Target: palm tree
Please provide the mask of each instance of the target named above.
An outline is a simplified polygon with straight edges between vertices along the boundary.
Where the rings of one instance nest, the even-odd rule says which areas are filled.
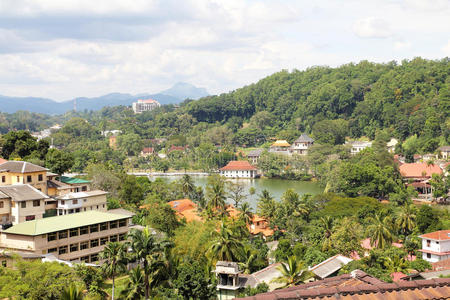
[[[144,278],[142,270],[142,268],[138,265],[137,267],[131,270],[130,271],[128,275],[128,280],[129,280],[124,290],[122,290],[120,294],[122,299],[132,300],[133,299],[139,299],[145,295],[144,289],[145,290]]]
[[[393,273],[400,272],[406,274],[411,272],[414,270],[409,267],[409,262],[404,258],[397,255],[396,255],[392,257],[393,258],[389,257],[385,258],[384,263],[384,265],[391,275]]]
[[[240,268],[243,272],[245,274],[251,274],[253,269],[253,267],[257,259],[257,255],[254,250],[250,248],[252,247],[245,247],[245,251],[244,255],[245,259],[244,262],[239,262],[238,264]]]
[[[225,189],[224,189],[223,185],[216,183],[211,186],[207,186],[207,194],[209,202],[209,206],[214,209],[219,209],[224,210],[225,203],[226,197]]]
[[[76,285],[72,283],[70,286],[65,288],[62,293],[60,299],[63,300],[80,300],[84,299],[84,297],[82,291],[75,286]]]
[[[127,244],[130,246],[133,258],[143,265],[144,277],[144,289],[145,299],[149,299],[150,288],[149,277],[154,270],[154,268],[152,271],[150,262],[152,262],[149,258],[154,255],[162,251],[162,245],[156,241],[149,227],[147,226],[143,230],[131,229],[129,236],[131,241]],[[152,267],[155,267],[154,263]]]
[[[281,272],[282,275],[272,280],[274,282],[280,283],[284,283],[286,288],[287,287],[295,285],[299,283],[302,283],[309,279],[313,277],[313,273],[308,270],[303,261],[297,260],[296,256],[292,256],[288,258],[287,263],[281,263],[281,265],[277,267],[277,270]]]
[[[380,249],[382,249],[391,244],[393,240],[392,227],[392,222],[391,217],[387,216],[381,219],[380,215],[376,214],[375,216],[368,219],[370,225],[367,228],[371,241],[371,246],[375,246]]]
[[[329,216],[324,217],[320,218],[320,223],[323,229],[324,233],[324,239],[322,245],[322,251],[326,251],[330,249],[332,246],[332,242],[331,238],[333,226],[333,219]]]
[[[414,214],[415,208],[414,204],[410,204],[406,203],[403,208],[402,208],[398,214],[397,219],[397,224],[396,224],[402,231],[405,234],[412,232],[415,227],[415,223],[416,215]]]
[[[184,174],[181,180],[181,184],[184,197],[186,198],[190,198],[190,197],[193,192],[195,188],[195,186],[193,183],[191,176],[188,175],[188,174]]]
[[[222,221],[220,227],[218,231],[213,231],[212,234],[213,241],[208,251],[208,255],[209,254],[213,260],[232,261],[239,261],[242,256],[241,254],[242,252],[243,246],[242,242],[238,239],[233,231]]]
[[[106,274],[112,278],[112,300],[114,300],[115,278],[118,272],[124,268],[125,262],[126,248],[124,244],[117,242],[111,242],[106,245],[104,249],[100,254],[100,258],[105,260],[102,267]]]
[[[241,206],[239,210],[240,210],[240,217],[245,223],[246,224],[250,224],[253,217],[253,214],[250,206],[248,202],[244,202]]]
[[[259,197],[257,206],[259,215],[260,215],[266,218],[270,219],[274,217],[277,207],[277,203],[270,194],[268,190],[264,189]]]

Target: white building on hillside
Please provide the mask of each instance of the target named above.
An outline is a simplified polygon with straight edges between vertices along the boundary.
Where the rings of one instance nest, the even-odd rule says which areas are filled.
[[[349,142],[350,146],[351,144],[351,150],[350,150],[352,155],[354,155],[358,153],[367,148],[372,146],[372,142],[360,141],[352,141],[354,142]]]
[[[423,254],[422,258],[427,261],[432,263],[442,261],[450,258],[450,230],[442,230],[438,231],[425,234],[419,236],[422,240],[422,249],[420,250]]]
[[[230,161],[227,165],[220,169],[219,170],[220,175],[231,178],[255,178],[257,174],[257,168],[253,166],[247,161]]]
[[[150,111],[161,106],[161,104],[157,101],[153,99],[139,99],[138,101],[133,103],[132,106],[133,110],[135,114],[141,113],[146,111]]]

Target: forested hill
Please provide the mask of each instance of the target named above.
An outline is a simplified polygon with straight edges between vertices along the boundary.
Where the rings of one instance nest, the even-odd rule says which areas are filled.
[[[373,138],[377,128],[393,128],[400,139],[415,134],[422,134],[425,129],[433,131],[432,136],[448,135],[448,118],[450,110],[450,81],[448,76],[450,72],[449,58],[434,61],[417,58],[411,61],[404,60],[400,63],[395,62],[380,64],[363,61],[357,64],[348,64],[337,68],[323,67],[313,67],[303,71],[281,71],[263,79],[256,83],[226,94],[206,97],[187,105],[187,112],[199,121],[212,122],[222,122],[237,118],[248,119],[258,112],[266,111],[272,114],[279,128],[295,128],[300,131],[311,131],[314,124],[323,120],[343,119],[348,121],[349,134],[353,136],[365,135]]]

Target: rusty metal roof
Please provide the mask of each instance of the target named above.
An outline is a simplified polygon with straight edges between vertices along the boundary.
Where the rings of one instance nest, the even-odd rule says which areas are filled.
[[[415,300],[438,299],[449,299],[450,295],[450,278],[439,278],[427,280],[405,281],[401,281],[393,283],[386,283],[375,278],[361,271],[357,270],[350,274],[346,274],[288,288],[287,288],[240,299],[255,300],[307,299],[310,300],[330,300],[334,299],[345,300],[379,300],[410,299]]]

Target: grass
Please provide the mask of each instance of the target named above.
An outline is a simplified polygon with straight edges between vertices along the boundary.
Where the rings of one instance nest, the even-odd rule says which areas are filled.
[[[115,298],[117,298],[121,291],[124,290],[128,281],[128,275],[124,275],[124,276],[117,277],[115,280]],[[103,288],[110,296],[112,293],[112,279],[107,279],[109,280],[106,280],[103,286]]]

